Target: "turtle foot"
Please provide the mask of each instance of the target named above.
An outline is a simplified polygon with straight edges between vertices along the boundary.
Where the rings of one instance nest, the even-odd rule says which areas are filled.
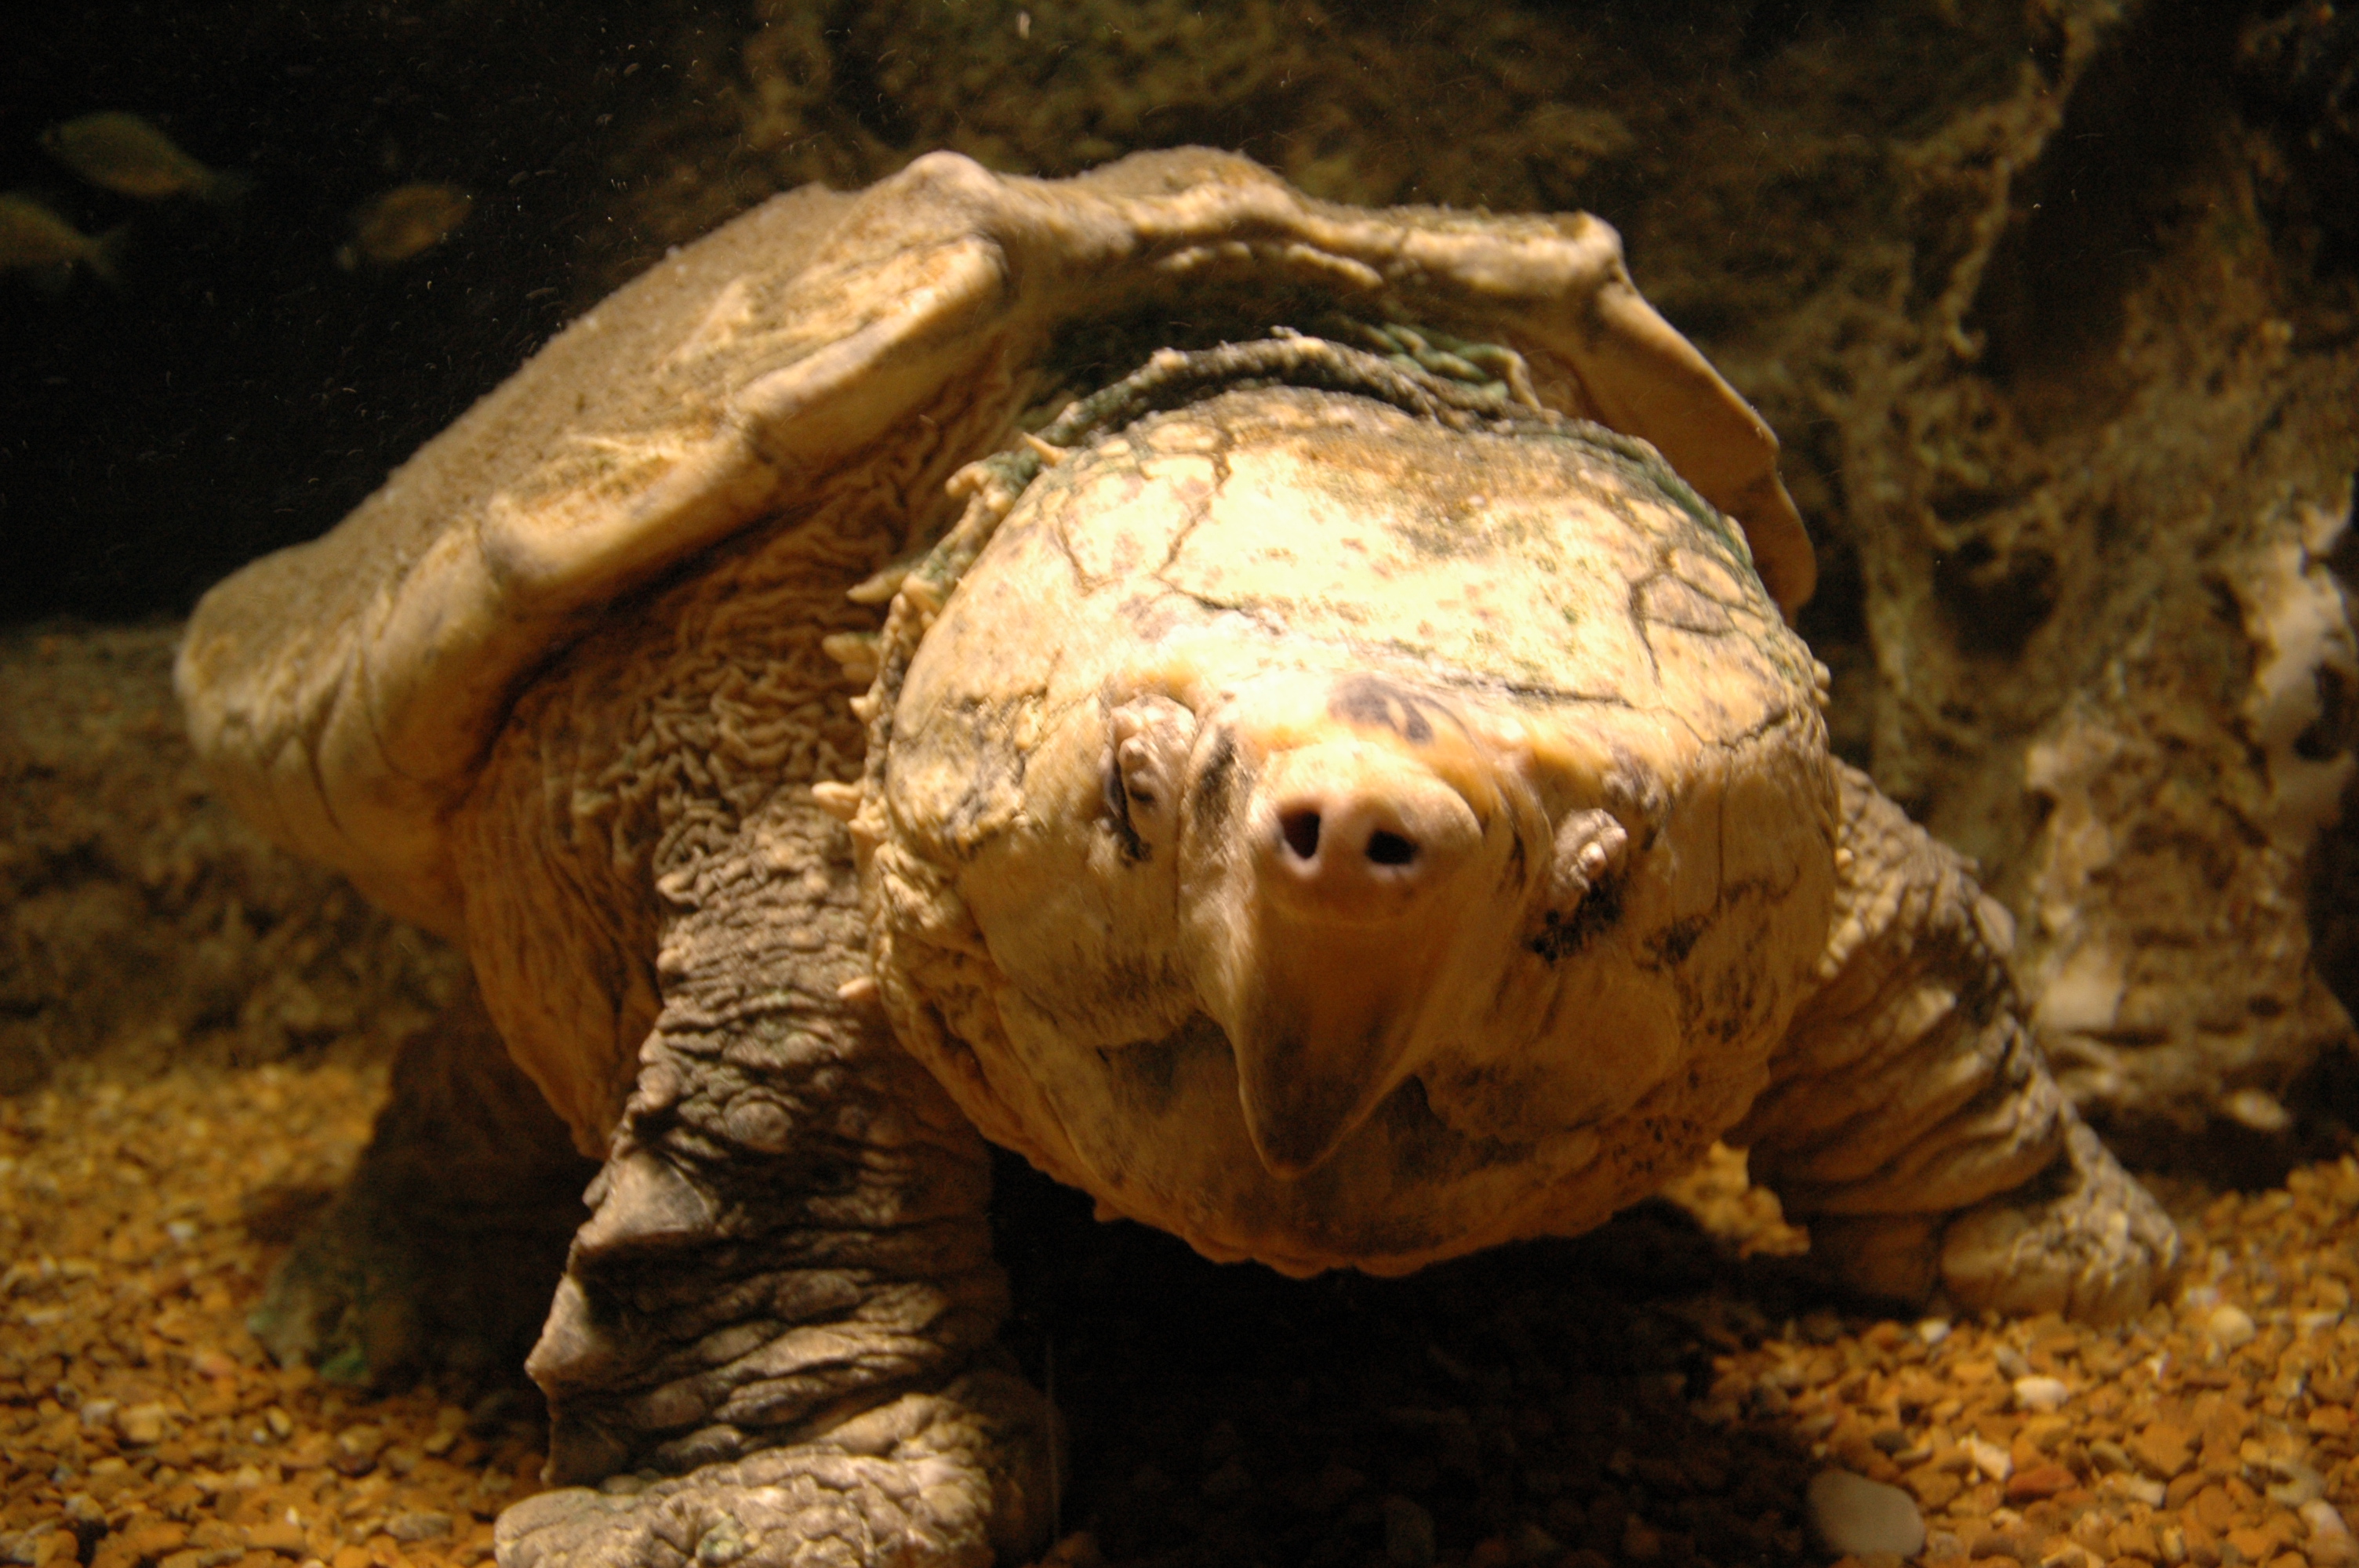
[[[2066,1157],[2028,1191],[2018,1191],[1966,1211],[1942,1234],[1940,1270],[1946,1290],[1962,1305],[2021,1315],[2049,1311],[2095,1325],[2118,1322],[2140,1313],[2165,1290],[2181,1260],[2181,1244],[2174,1225],[2148,1193],[2123,1169],[2088,1127],[2074,1120],[2067,1135]]]
[[[263,1297],[246,1317],[247,1327],[281,1365],[308,1361],[332,1382],[367,1385],[395,1368],[417,1364],[424,1340],[419,1308],[420,1260],[388,1214],[347,1190],[273,1270]]]
[[[1012,1375],[989,1369],[967,1375],[940,1394],[909,1394],[842,1422],[816,1440],[782,1446],[669,1479],[614,1476],[597,1488],[566,1487],[540,1494],[506,1510],[495,1528],[499,1568],[787,1568],[922,1563],[931,1568],[978,1568],[995,1560],[1021,1561],[1046,1539],[1052,1521],[1053,1419],[1046,1400]]]
[[[2027,1184],[1957,1213],[1811,1217],[1811,1255],[1851,1288],[1889,1301],[2016,1314],[2052,1313],[2100,1325],[2133,1317],[2165,1291],[2180,1260],[2180,1240],[2169,1217],[2085,1126],[2073,1119],[2065,1131],[2063,1155]]]

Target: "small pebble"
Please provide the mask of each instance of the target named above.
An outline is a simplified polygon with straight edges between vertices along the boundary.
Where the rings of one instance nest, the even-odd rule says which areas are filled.
[[[1201,1493],[1206,1499],[1216,1503],[1232,1501],[1250,1494],[1255,1489],[1253,1476],[1245,1465],[1237,1458],[1232,1458],[1206,1476],[1201,1486]]]
[[[283,1520],[273,1520],[248,1526],[245,1531],[245,1543],[250,1552],[271,1552],[291,1559],[300,1559],[309,1554],[304,1532],[299,1527]]]
[[[1960,1444],[1979,1471],[1991,1481],[2005,1483],[2013,1472],[2013,1456],[2006,1447],[1977,1436],[1967,1438]]]
[[[2043,1376],[2027,1376],[2016,1379],[2011,1385],[2017,1408],[2038,1413],[2049,1413],[2060,1409],[2070,1399],[2070,1389],[2059,1379]]]
[[[1927,1531],[1916,1500],[1906,1491],[1846,1471],[1832,1468],[1821,1472],[1809,1482],[1805,1500],[1810,1526],[1828,1550],[1839,1555],[1864,1556],[1878,1553],[1912,1556],[1925,1545]]]
[[[2355,1543],[2345,1520],[2333,1504],[2321,1498],[2300,1505],[2299,1516],[2310,1530],[2307,1554],[2313,1568],[2346,1568],[2359,1558],[2359,1543]]]
[[[114,1424],[124,1442],[136,1445],[151,1445],[161,1442],[168,1430],[167,1411],[161,1404],[147,1403],[121,1410],[115,1414]]]
[[[2254,1322],[2247,1313],[2234,1304],[2222,1304],[2213,1310],[2205,1321],[2206,1331],[2223,1350],[2234,1351],[2252,1342],[2257,1332]]]
[[[2297,1510],[2312,1500],[2323,1497],[2327,1489],[2325,1479],[2315,1468],[2295,1460],[2277,1459],[2271,1462],[2270,1468],[2279,1478],[2266,1488],[2266,1496],[2285,1508]]]
[[[1566,1552],[1565,1545],[1537,1523],[1527,1523],[1514,1543],[1514,1549],[1523,1561],[1529,1563],[1552,1563]]]
[[[388,1436],[383,1428],[374,1424],[361,1423],[345,1428],[335,1438],[335,1449],[341,1454],[355,1457],[374,1457],[386,1444]]]
[[[2006,1482],[2005,1495],[2010,1503],[2027,1502],[2052,1497],[2076,1485],[2076,1478],[2070,1469],[2053,1463],[2043,1463],[2017,1472]]]

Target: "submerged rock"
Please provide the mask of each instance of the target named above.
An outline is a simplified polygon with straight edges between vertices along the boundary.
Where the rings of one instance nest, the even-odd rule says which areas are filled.
[[[1830,1551],[1847,1557],[1886,1553],[1910,1556],[1924,1548],[1927,1529],[1915,1499],[1907,1491],[1840,1469],[1827,1469],[1812,1478],[1806,1492],[1806,1509],[1810,1529]]]

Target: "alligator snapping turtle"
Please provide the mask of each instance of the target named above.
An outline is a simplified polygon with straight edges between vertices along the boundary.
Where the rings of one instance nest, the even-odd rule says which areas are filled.
[[[579,321],[324,538],[246,567],[198,608],[178,673],[198,746],[237,806],[396,911],[462,942],[506,1047],[602,1168],[528,1368],[550,1399],[552,1479],[577,1483],[507,1511],[503,1562],[979,1561],[1042,1530],[1052,1422],[993,1351],[1006,1289],[987,1246],[984,1138],[1215,1258],[1396,1273],[1501,1240],[1591,1227],[1728,1137],[1853,1282],[1893,1296],[2113,1317],[2141,1308],[2177,1258],[2170,1225],[2064,1105],[2028,1038],[2005,968],[2009,926],[1962,863],[1825,751],[1823,673],[1784,622],[1813,572],[1765,426],[1629,285],[1612,231],[1595,221],[1352,209],[1309,200],[1241,158],[1188,151],[1136,157],[1068,182],[1003,178],[941,154],[859,195],[796,191],[676,254]],[[378,1141],[477,1142],[479,1173],[514,1138],[456,1032],[402,1066]]]

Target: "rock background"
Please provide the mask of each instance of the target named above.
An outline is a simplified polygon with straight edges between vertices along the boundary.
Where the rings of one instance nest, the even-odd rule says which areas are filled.
[[[168,677],[178,627],[162,624],[0,631],[0,1094],[18,1094],[47,1080],[60,1065],[96,1058],[134,1078],[177,1065],[226,1066],[333,1053],[374,1059],[435,1018],[462,977],[460,959],[442,944],[375,913],[337,878],[289,858],[211,797],[183,733]]]

